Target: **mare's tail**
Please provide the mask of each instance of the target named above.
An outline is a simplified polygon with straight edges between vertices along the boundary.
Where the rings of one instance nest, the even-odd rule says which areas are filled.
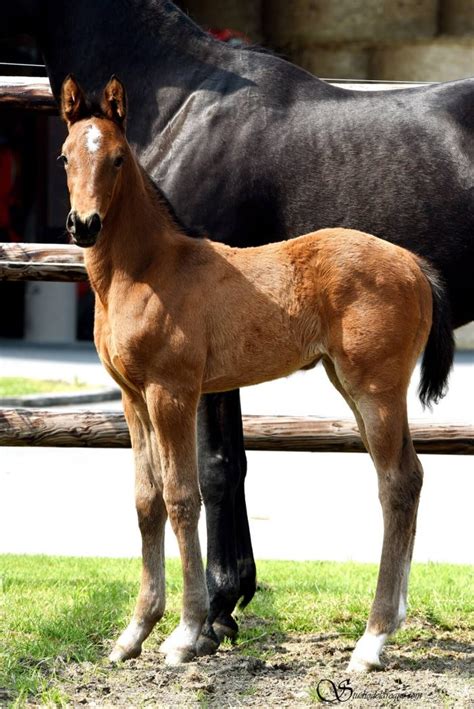
[[[451,317],[451,311],[446,289],[437,271],[423,259],[418,258],[418,263],[431,288],[433,305],[432,325],[423,356],[421,366],[421,378],[418,391],[419,397],[423,405],[430,407],[432,402],[437,403],[446,393],[448,377],[453,363],[454,353],[454,340]]]

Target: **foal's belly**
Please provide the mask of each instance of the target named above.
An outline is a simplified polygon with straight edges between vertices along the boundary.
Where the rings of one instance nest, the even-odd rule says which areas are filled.
[[[240,362],[234,357],[233,362],[226,367],[215,362],[213,366],[206,367],[202,388],[202,393],[210,393],[221,392],[266,382],[288,376],[299,370],[313,368],[322,357],[323,352],[314,352],[309,356],[303,357],[299,352],[285,348],[283,344],[276,342],[272,349],[267,350],[262,357],[255,356],[251,359],[247,358]]]

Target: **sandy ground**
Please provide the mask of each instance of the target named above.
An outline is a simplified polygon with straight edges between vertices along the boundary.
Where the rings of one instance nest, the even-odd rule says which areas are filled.
[[[351,707],[472,707],[474,703],[474,686],[472,682],[473,659],[468,638],[457,637],[453,632],[437,633],[429,639],[423,638],[427,629],[420,626],[420,639],[404,645],[390,644],[385,654],[386,670],[365,675],[350,675],[345,671],[352,647],[351,641],[336,635],[266,636],[263,627],[260,640],[234,647],[227,645],[212,657],[200,658],[187,665],[176,668],[166,668],[156,646],[148,647],[140,658],[113,669],[104,663],[98,667],[87,663],[66,665],[59,670],[57,683],[68,694],[73,705],[134,707],[138,706],[175,707],[185,706],[216,707],[236,707],[240,706],[277,707],[311,706],[325,700],[336,705],[343,703]]]

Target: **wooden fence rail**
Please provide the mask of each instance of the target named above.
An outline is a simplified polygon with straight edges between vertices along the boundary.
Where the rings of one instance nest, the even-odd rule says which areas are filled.
[[[87,273],[83,261],[83,250],[76,246],[65,244],[4,243],[0,243],[0,280],[23,281],[87,281]]]
[[[48,78],[44,77],[0,76],[0,106],[3,108],[12,108],[26,110],[33,110],[51,114],[57,113],[57,105],[52,94]]]
[[[44,113],[57,113],[57,106],[52,94],[48,78],[44,77],[0,76],[0,106],[18,109],[40,111]],[[354,90],[374,91],[379,90],[393,90],[403,88],[410,88],[426,84],[426,82],[387,82],[343,80],[328,80],[332,85],[347,89]]]
[[[129,433],[123,414],[118,412],[92,412],[88,411],[60,412],[25,409],[0,409],[0,446],[79,447],[124,448],[130,447]],[[332,420],[301,417],[267,416],[243,416],[245,446],[247,450],[307,452],[365,452],[355,422],[348,420]],[[412,423],[410,427],[417,452],[426,453],[474,455],[474,426],[461,424],[446,424]]]

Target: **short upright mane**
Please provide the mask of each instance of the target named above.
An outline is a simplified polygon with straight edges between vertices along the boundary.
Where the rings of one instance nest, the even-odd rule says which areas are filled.
[[[205,232],[197,227],[188,227],[177,215],[173,206],[163,191],[146,171],[143,167],[140,166],[144,179],[149,187],[155,194],[155,196],[168,212],[171,219],[178,229],[188,236],[195,238],[202,238],[205,236]],[[133,159],[137,160],[135,154]]]

